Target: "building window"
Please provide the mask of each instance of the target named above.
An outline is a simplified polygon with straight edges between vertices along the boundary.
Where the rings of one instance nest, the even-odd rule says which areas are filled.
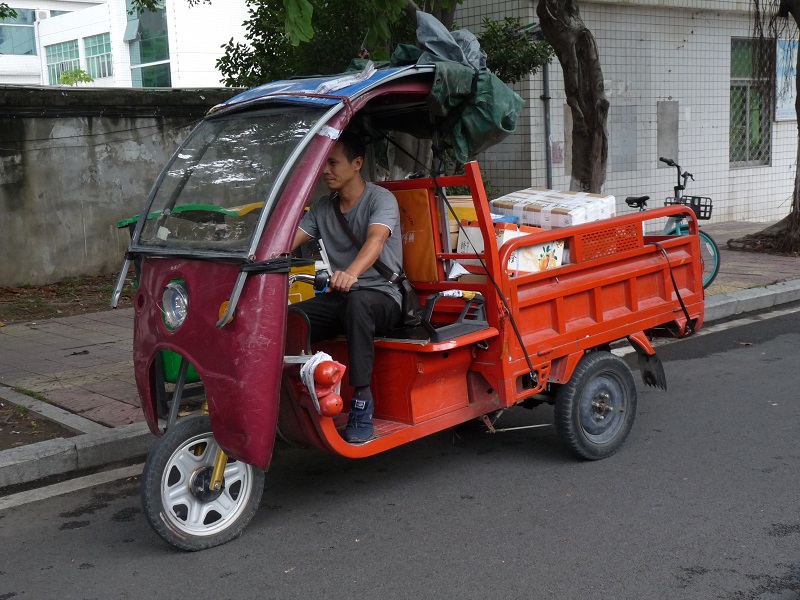
[[[77,39],[70,41],[45,47],[50,86],[51,85],[59,85],[61,74],[65,71],[76,69],[80,69],[79,48]]]
[[[35,35],[35,10],[14,8],[17,16],[4,19],[0,19],[0,55],[37,55]]]
[[[772,78],[768,75],[759,76],[754,70],[753,55],[757,41],[752,39],[731,39],[730,130],[729,160],[732,167],[742,167],[762,165],[769,165],[771,160],[771,137],[772,109],[771,94]]]
[[[169,63],[146,66],[132,69],[132,87],[171,87],[171,72]]]
[[[162,7],[153,11],[147,11],[129,18],[124,38],[129,44],[132,80],[132,86],[137,87],[171,87],[170,57],[166,13]]]
[[[110,37],[109,32],[91,37],[84,38],[84,42],[87,72],[95,79],[113,76],[112,59]]]

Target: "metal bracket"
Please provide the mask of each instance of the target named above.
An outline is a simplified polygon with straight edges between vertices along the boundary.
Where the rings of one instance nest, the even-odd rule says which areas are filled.
[[[307,363],[312,357],[312,355],[284,355],[284,364],[299,364],[301,365]]]
[[[111,304],[111,308],[117,308],[123,287],[130,267],[133,262],[131,258],[126,257],[112,294]]]
[[[481,417],[483,422],[487,428],[489,433],[495,433],[498,431],[493,427],[493,422],[489,419],[488,415],[484,415]]]
[[[183,389],[185,382],[189,364],[189,361],[183,356],[181,360],[178,377],[176,382],[172,400],[170,406],[169,413],[165,430],[171,427],[176,423],[180,407],[180,403],[183,393]]]

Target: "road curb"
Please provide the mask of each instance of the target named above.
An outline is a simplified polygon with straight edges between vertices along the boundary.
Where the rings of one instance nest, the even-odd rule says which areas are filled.
[[[146,456],[156,439],[150,432],[145,423],[116,428],[108,428],[74,414],[19,393],[11,389],[0,386],[0,398],[22,405],[81,434],[71,438],[58,438],[0,452],[0,488],[35,481],[53,475],[65,474],[83,469],[102,466],[116,462]],[[800,279],[708,297],[706,301],[705,324],[736,315],[767,309],[778,305],[800,300]]]
[[[46,477],[68,473],[94,467],[99,467],[124,460],[145,456],[149,451],[156,438],[151,434],[144,422],[131,425],[92,433],[88,433],[69,438],[58,438],[7,450],[0,452],[0,489],[8,486],[32,482]]]
[[[705,318],[706,323],[730,317],[735,315],[762,310],[775,306],[800,300],[800,280],[794,280],[769,285],[759,288],[752,288],[721,295],[717,295],[706,299]]]

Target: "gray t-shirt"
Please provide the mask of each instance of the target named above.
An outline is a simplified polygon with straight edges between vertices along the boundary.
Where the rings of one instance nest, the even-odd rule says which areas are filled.
[[[391,233],[384,246],[379,258],[393,272],[399,272],[402,267],[402,245],[399,209],[396,199],[389,191],[367,181],[365,189],[354,207],[343,214],[356,239],[363,244],[366,240],[368,227],[376,224],[388,227]],[[298,227],[314,239],[322,239],[332,268],[334,272],[344,270],[354,261],[361,248],[355,248],[349,237],[343,230],[337,218],[329,197],[325,196],[313,204],[303,217]],[[358,279],[352,289],[369,288],[384,292],[392,297],[402,306],[401,297],[398,286],[387,281],[374,267],[370,267]]]

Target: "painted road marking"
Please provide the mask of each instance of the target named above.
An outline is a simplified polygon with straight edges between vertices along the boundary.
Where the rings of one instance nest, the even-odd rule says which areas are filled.
[[[48,486],[11,495],[0,499],[0,510],[11,508],[62,495],[125,478],[138,476],[142,474],[144,463],[101,472],[95,474],[73,479]]]

